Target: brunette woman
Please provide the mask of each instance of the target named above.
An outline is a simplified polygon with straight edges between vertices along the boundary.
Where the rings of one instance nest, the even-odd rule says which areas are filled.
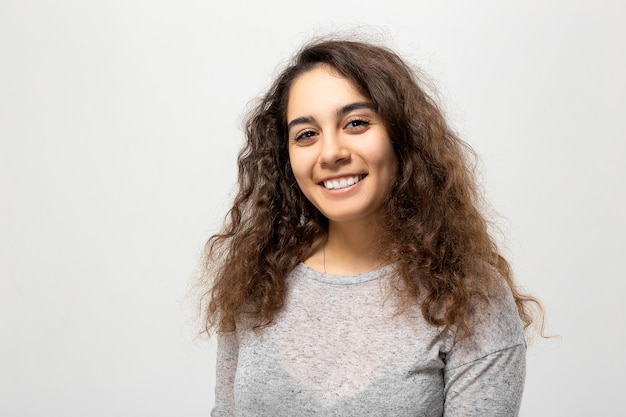
[[[524,381],[526,347],[523,329],[531,323],[529,303],[536,301],[518,291],[509,266],[490,235],[468,159],[472,150],[452,132],[436,103],[425,92],[409,65],[387,48],[361,42],[335,40],[314,42],[303,48],[279,76],[248,119],[245,132],[247,141],[239,157],[239,190],[222,232],[212,237],[207,244],[207,277],[211,279],[207,293],[206,330],[218,332],[216,403],[212,416],[513,416],[518,414]]]

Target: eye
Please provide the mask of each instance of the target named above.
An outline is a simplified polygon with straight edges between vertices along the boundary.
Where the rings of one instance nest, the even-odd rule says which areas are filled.
[[[358,131],[365,130],[370,125],[370,121],[360,118],[357,118],[349,120],[345,127],[345,128],[349,130]]]
[[[305,130],[300,132],[299,132],[295,135],[294,140],[294,142],[300,143],[301,142],[305,142],[312,139],[313,137],[317,135],[317,133],[313,130]]]

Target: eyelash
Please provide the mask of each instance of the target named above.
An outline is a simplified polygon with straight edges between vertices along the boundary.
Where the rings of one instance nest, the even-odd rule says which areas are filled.
[[[370,122],[369,121],[362,118],[356,117],[356,118],[348,120],[347,124],[346,122],[346,127],[350,127],[354,129],[357,129],[369,126]],[[359,123],[358,125],[354,126],[349,126],[354,123]]]
[[[300,142],[304,140],[310,139],[313,136],[308,134],[315,134],[315,131],[311,130],[304,130],[296,135],[294,139],[294,142]]]
[[[348,120],[344,127],[344,128],[352,130],[362,130],[370,125],[370,121],[367,120],[361,117],[357,117]],[[294,142],[301,142],[312,138],[316,133],[314,130],[308,129],[297,134],[294,138]],[[358,125],[352,125],[356,123]]]

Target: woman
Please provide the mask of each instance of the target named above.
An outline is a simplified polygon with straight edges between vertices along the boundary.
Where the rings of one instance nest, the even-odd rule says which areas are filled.
[[[525,345],[523,329],[531,323],[529,304],[536,301],[517,290],[507,261],[500,254],[478,208],[480,198],[466,157],[472,150],[451,131],[438,107],[420,86],[411,68],[389,49],[362,42],[335,40],[314,42],[303,48],[279,76],[246,123],[246,143],[239,157],[239,190],[223,231],[207,242],[207,276],[213,277],[206,312],[207,330],[219,332],[215,416],[512,416],[518,414],[525,372]]]

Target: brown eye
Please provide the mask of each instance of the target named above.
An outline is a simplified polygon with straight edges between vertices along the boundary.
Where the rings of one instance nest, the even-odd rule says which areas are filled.
[[[312,138],[316,135],[316,132],[311,130],[306,130],[296,135],[296,136],[294,140],[295,142],[299,142],[308,140]]]
[[[369,126],[369,122],[365,120],[359,119],[353,119],[355,120],[351,120],[347,123],[346,128],[349,129],[353,130],[367,128],[365,127]]]

